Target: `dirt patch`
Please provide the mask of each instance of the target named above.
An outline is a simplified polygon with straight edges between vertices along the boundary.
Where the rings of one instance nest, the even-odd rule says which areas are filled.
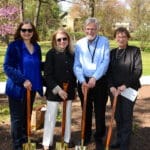
[[[150,146],[150,86],[144,86],[140,89],[139,94],[134,110],[134,111],[133,132],[131,140],[131,150],[149,150]],[[81,109],[79,100],[77,100],[73,102],[72,117],[72,137],[73,141],[77,144],[80,140],[81,114]],[[8,150],[12,150],[11,147],[10,127],[10,126],[9,122],[8,122],[2,121],[4,122],[0,122],[0,150],[4,150],[4,149]],[[43,129],[39,129],[41,130],[33,131],[32,134],[32,138],[34,141],[38,143],[37,148],[38,150],[42,149],[41,144],[42,139]],[[57,123],[57,125],[55,129],[55,132],[54,141],[60,141],[60,136],[61,130],[60,123]],[[107,104],[106,119],[107,125],[108,127],[108,122],[110,118],[110,107],[109,100]],[[89,150],[94,150],[95,146],[94,142],[87,146]],[[115,132],[115,123],[114,126],[113,135],[115,138]],[[94,132],[94,119],[93,121],[93,134]],[[69,150],[73,150],[75,148],[73,148]],[[114,139],[113,137],[112,140]]]

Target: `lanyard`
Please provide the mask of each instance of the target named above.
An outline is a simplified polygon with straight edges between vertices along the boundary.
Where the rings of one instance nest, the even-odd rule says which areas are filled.
[[[95,53],[97,46],[97,45],[99,38],[97,38],[96,43],[94,48],[93,55],[91,50],[88,42],[88,49],[90,54],[92,58],[92,64],[94,60]]]

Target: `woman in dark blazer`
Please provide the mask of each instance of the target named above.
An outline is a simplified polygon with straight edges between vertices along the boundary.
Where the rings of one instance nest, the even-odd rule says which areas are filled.
[[[53,34],[52,39],[52,49],[48,51],[46,55],[46,59],[44,69],[44,76],[46,84],[46,90],[47,106],[47,110],[45,114],[44,130],[43,139],[43,146],[44,150],[46,150],[53,145],[53,138],[54,130],[58,108],[59,103],[63,101],[65,99],[67,99],[66,118],[65,136],[64,139],[66,143],[70,143],[71,133],[71,109],[72,101],[75,97],[75,93],[76,81],[75,77],[73,73],[73,66],[74,58],[71,45],[71,41],[70,37],[67,32],[63,29],[59,29]],[[66,93],[63,89],[63,85],[64,81],[68,83],[68,89]]]
[[[115,116],[117,127],[117,139],[115,143],[111,145],[111,148],[120,148],[120,150],[129,150],[130,136],[132,132],[133,109],[135,102],[136,101],[133,102],[121,95],[121,93],[129,88],[129,87],[135,89],[133,90],[138,90],[139,87],[140,89],[140,83],[139,78],[141,77],[142,71],[142,66],[141,53],[139,48],[134,46],[129,46],[128,44],[128,40],[130,37],[130,35],[126,28],[122,27],[116,29],[114,35],[115,38],[119,46],[111,51],[110,59],[110,63],[108,71],[108,80],[110,93],[112,98],[116,95],[118,95],[118,97],[116,109]]]

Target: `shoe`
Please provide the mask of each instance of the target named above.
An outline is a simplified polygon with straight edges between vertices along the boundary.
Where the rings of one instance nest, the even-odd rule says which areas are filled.
[[[84,140],[84,141],[83,145],[86,146],[90,144],[91,142],[91,140]],[[77,145],[80,145],[78,146],[82,145],[80,140]]]
[[[50,146],[43,146],[43,150],[50,150]]]
[[[87,136],[84,140],[84,145],[86,146],[90,144],[91,142],[91,138],[89,136],[87,139]]]
[[[43,150],[49,150],[49,146],[43,146]]]
[[[104,150],[104,145],[102,141],[96,141],[96,150]]]
[[[54,150],[54,146],[53,145],[51,146],[43,146],[43,149],[41,150]]]
[[[70,141],[68,144],[67,142],[68,148],[74,148],[75,147],[75,143],[73,141]]]
[[[49,146],[49,150],[54,150],[54,146]]]
[[[13,150],[23,150],[23,147],[21,146],[16,146],[18,147],[14,147]]]
[[[110,145],[110,148],[115,149],[120,148],[120,143],[119,142],[115,142],[115,143]]]
[[[22,147],[19,147],[15,150],[23,150]]]

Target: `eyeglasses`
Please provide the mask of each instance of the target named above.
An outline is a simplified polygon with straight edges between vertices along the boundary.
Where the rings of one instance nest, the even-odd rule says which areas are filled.
[[[27,32],[32,33],[33,31],[33,29],[22,29],[24,28],[20,29],[23,33]]]
[[[67,37],[63,37],[65,38],[60,38],[56,39],[57,42],[66,41],[67,41]]]
[[[87,28],[84,30],[88,31],[92,31],[93,32],[97,30],[96,28]]]

